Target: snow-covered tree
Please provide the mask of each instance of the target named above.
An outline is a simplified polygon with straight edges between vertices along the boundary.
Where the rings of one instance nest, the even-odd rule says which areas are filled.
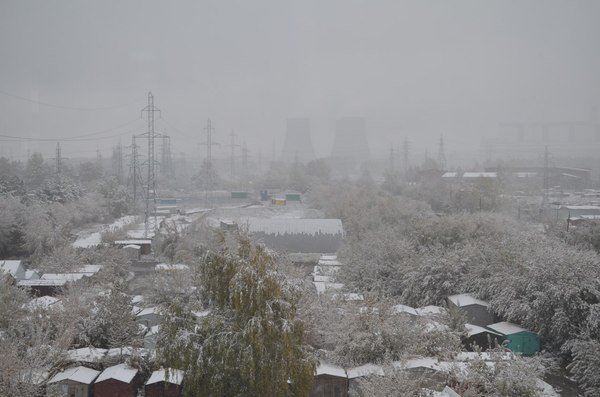
[[[210,315],[206,316],[199,326],[192,329],[187,316],[174,314],[180,321],[165,321],[162,335],[158,345],[159,356],[167,366],[184,369],[186,373],[185,395],[307,395],[312,385],[315,363],[305,352],[303,342],[303,325],[296,317],[296,307],[299,296],[296,289],[289,285],[277,270],[275,259],[263,247],[253,246],[247,238],[241,237],[236,248],[222,248],[219,252],[209,253],[201,265],[201,280],[203,289],[212,303]],[[174,316],[167,313],[166,319]]]

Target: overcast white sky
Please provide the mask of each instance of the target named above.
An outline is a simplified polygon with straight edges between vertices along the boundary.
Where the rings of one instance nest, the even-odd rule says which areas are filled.
[[[216,156],[228,154],[229,133],[232,127],[254,155],[270,156],[274,143],[280,151],[287,117],[311,117],[313,139],[318,155],[330,154],[335,119],[346,116],[366,116],[371,152],[385,154],[391,142],[399,145],[406,135],[411,141],[415,158],[427,148],[435,154],[440,133],[447,141],[449,160],[465,150],[479,148],[479,137],[506,120],[588,120],[600,88],[600,1],[480,1],[319,0],[189,1],[19,1],[3,1],[0,6],[0,135],[55,139],[111,130],[91,137],[98,140],[63,143],[65,156],[94,155],[97,148],[107,157],[121,135],[124,144],[130,143],[131,131],[143,132],[145,123],[139,119],[148,91],[154,92],[156,105],[164,111],[156,129],[171,134],[174,153],[198,151],[207,117],[213,119],[216,140],[223,145],[215,150]],[[23,156],[28,145],[0,142],[2,155]],[[56,143],[31,143],[29,147],[51,157]],[[6,94],[69,108],[109,108],[97,110],[78,110],[36,104]]]

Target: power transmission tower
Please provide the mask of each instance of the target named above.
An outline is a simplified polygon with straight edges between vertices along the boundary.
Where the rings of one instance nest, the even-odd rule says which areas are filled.
[[[131,183],[134,208],[134,214],[137,210],[138,192],[137,188],[138,185],[143,186],[141,179],[140,164],[139,160],[138,147],[135,136],[132,136],[132,140],[130,160],[128,187]]]
[[[158,227],[157,223],[156,206],[157,201],[156,198],[156,172],[155,149],[155,143],[154,141],[157,135],[154,130],[155,112],[160,112],[160,110],[154,106],[154,99],[152,93],[148,92],[148,105],[141,111],[147,113],[148,132],[141,135],[146,135],[148,143],[148,150],[147,165],[148,169],[145,212],[145,234],[148,238],[148,223],[150,214],[154,213],[154,230],[156,231]]]
[[[230,166],[231,170],[231,180],[232,186],[235,185],[235,147],[239,147],[240,145],[239,144],[235,144],[235,139],[236,135],[233,129],[232,129],[230,134],[231,140],[230,149],[231,147],[231,162]]]
[[[446,160],[444,144],[443,136],[441,134],[440,137],[439,143],[438,162],[438,166],[441,171],[445,170],[446,166]]]
[[[209,199],[209,189],[213,189],[212,182],[212,174],[213,170],[212,159],[212,147],[219,144],[212,141],[212,134],[214,130],[210,119],[208,119],[207,124],[205,128],[206,136],[206,141],[200,145],[205,145],[207,148],[206,156],[205,173],[205,201],[207,206],[210,206]]]
[[[242,147],[242,179],[244,186],[244,190],[246,187],[248,172],[248,150],[246,144],[244,140]]]

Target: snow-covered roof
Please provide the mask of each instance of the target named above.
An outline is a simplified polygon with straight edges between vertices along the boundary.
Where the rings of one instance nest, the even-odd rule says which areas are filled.
[[[123,247],[125,250],[125,248],[130,249],[134,249],[138,250],[141,249],[140,245],[132,244],[128,244]]]
[[[89,264],[87,264],[82,266],[75,272],[78,273],[97,273],[101,270],[103,266],[101,265]]]
[[[467,336],[469,337],[480,334],[485,333],[489,333],[494,334],[499,336],[503,336],[497,332],[491,330],[483,327],[472,324],[465,323],[465,327],[467,332]]]
[[[533,177],[537,176],[537,172],[516,172],[512,174],[518,178],[524,178]]]
[[[22,265],[22,264],[21,260],[3,260],[1,261],[0,262],[0,273],[6,273],[11,275],[12,277],[17,278],[18,274],[23,272],[25,271]]]
[[[471,295],[466,293],[464,294],[458,294],[449,296],[448,299],[457,306],[462,307],[472,305],[479,305],[487,307],[490,306],[488,302],[478,299]]]
[[[107,380],[112,379],[126,383],[130,383],[136,375],[139,370],[132,368],[125,364],[119,364],[107,368],[99,375],[95,382],[98,383]]]
[[[34,270],[26,270],[25,273],[25,279],[29,280],[31,279],[35,280],[40,278],[40,276],[38,272]]]
[[[151,327],[150,328],[146,334],[145,336],[148,337],[156,335],[160,332],[160,325],[156,325]]]
[[[75,362],[89,362],[91,363],[100,361],[107,353],[107,349],[96,348],[92,347],[84,347],[86,348],[72,349],[67,352],[69,359]]]
[[[290,234],[306,234],[311,235],[324,234],[335,235],[339,234],[343,235],[343,228],[341,219],[308,219],[286,218],[247,218],[241,223],[248,225],[248,232],[261,232],[267,234],[279,235]]]
[[[497,173],[495,172],[464,172],[463,174],[463,178],[495,178],[497,177]]]
[[[486,326],[489,328],[504,335],[509,335],[521,332],[532,332],[525,329],[515,324],[508,322],[500,322],[492,324]]]
[[[67,282],[77,281],[82,279],[82,278],[86,276],[86,274],[82,273],[45,273],[39,278],[42,280],[64,280]]]
[[[382,367],[378,365],[372,364],[366,364],[361,366],[353,368],[347,370],[347,375],[349,379],[353,379],[359,377],[371,376],[372,375],[384,376],[385,374]]]
[[[63,286],[67,283],[67,279],[52,279],[48,280],[42,279],[31,279],[29,280],[22,280],[18,281],[17,285],[23,287],[38,287],[45,286],[49,287],[54,286]]]
[[[396,368],[403,369],[425,368],[434,370],[438,371],[443,369],[442,368],[438,359],[429,357],[418,357],[420,358],[415,358],[404,361],[396,361],[391,364]]]
[[[205,317],[210,314],[211,311],[209,310],[206,310],[202,311],[192,311],[192,315],[193,315],[197,318],[201,318]]]
[[[587,210],[600,211],[600,206],[590,205],[562,205],[558,208],[562,209],[573,210]]]
[[[515,359],[515,354],[509,351],[507,352],[491,352],[460,352],[455,355],[454,358],[455,361],[472,361],[476,360],[491,361],[509,361]]]
[[[314,275],[314,276],[313,280],[316,282],[327,282],[331,283],[336,281],[335,280],[334,277],[326,275]]]
[[[458,175],[458,173],[456,172],[445,172],[442,176],[442,178],[456,178]]]
[[[318,265],[321,266],[335,266],[337,267],[342,266],[342,263],[340,262],[336,259],[330,259],[332,260],[326,259],[322,259],[322,258],[318,260]]]
[[[316,375],[328,375],[346,378],[347,376],[346,371],[344,368],[340,367],[320,361],[318,366],[316,369]]]
[[[427,315],[431,315],[442,314],[446,312],[446,311],[443,307],[431,305],[430,305],[415,309],[418,315],[422,316]]]
[[[65,380],[69,380],[80,383],[85,384],[90,384],[97,378],[101,371],[99,371],[81,366],[76,366],[78,367],[68,368],[63,371],[58,373],[51,378],[47,383],[54,383],[59,382]]]
[[[184,371],[176,369],[170,369],[166,370],[161,368],[160,370],[154,371],[146,383],[148,385],[156,383],[163,382],[174,384],[181,385],[183,380],[184,375]]]
[[[123,246],[130,245],[148,245],[152,243],[151,239],[131,239],[127,240],[117,240],[113,243],[116,245],[125,245]]]
[[[335,254],[323,254],[320,256],[320,260],[329,261],[336,261],[337,259],[337,255]]]
[[[418,314],[416,310],[409,306],[400,304],[392,307],[393,312],[398,314],[399,313],[408,313],[408,314],[417,316]]]
[[[139,303],[144,302],[145,298],[143,295],[137,295],[133,296],[131,301],[133,305]]]
[[[189,270],[189,266],[184,264],[172,264],[160,263],[155,266],[155,270]]]

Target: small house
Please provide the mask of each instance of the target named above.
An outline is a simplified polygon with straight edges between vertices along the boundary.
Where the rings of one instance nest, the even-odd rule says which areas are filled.
[[[231,199],[248,199],[248,192],[244,191],[232,191],[231,194]]]
[[[495,319],[493,314],[489,308],[489,303],[485,301],[476,298],[469,294],[459,294],[455,295],[452,295],[447,298],[449,307],[457,308],[463,311],[466,315],[466,322],[474,325],[483,326],[494,323]]]
[[[502,335],[507,340],[506,347],[515,353],[521,353],[527,355],[533,354],[540,351],[540,340],[539,335],[510,322],[501,322],[493,324],[487,325],[487,328]]]
[[[125,364],[119,364],[107,368],[99,375],[94,384],[95,394],[94,392],[94,397],[133,397],[137,396],[137,390],[139,383],[138,370],[130,367]]]
[[[81,366],[69,368],[54,375],[47,383],[47,388],[48,396],[57,397],[92,397],[93,395],[92,383],[97,378],[101,371],[99,371]]]
[[[175,369],[160,369],[152,373],[145,386],[145,397],[182,397],[182,386],[184,375],[183,371]]]
[[[310,397],[348,397],[348,377],[346,372],[343,368],[321,362],[320,363],[316,370],[315,381]]]
[[[136,245],[140,247],[140,255],[146,255],[151,253],[152,241],[151,239],[130,239],[128,240],[118,240],[114,242],[114,245],[120,248],[124,248],[126,246],[132,245]]]
[[[472,351],[475,344],[483,351],[496,346],[501,345],[504,339],[503,335],[490,329],[467,323],[465,325],[466,333],[462,340],[463,344],[467,350]]]

